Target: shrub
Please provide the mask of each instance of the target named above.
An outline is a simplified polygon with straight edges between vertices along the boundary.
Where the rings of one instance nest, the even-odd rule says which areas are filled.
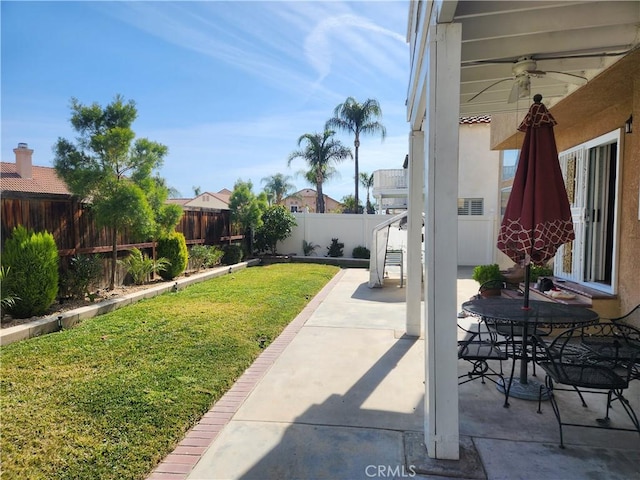
[[[490,264],[488,265],[479,265],[475,267],[473,271],[472,278],[476,281],[481,285],[482,285],[489,281],[493,281],[500,282],[504,280],[504,278],[500,271],[498,264]]]
[[[338,242],[338,238],[332,238],[332,242],[330,246],[327,247],[328,251],[328,256],[331,257],[341,257],[345,254],[343,253],[344,243]]]
[[[207,246],[207,253],[205,262],[204,266],[209,268],[220,264],[224,253],[222,249],[216,246]]]
[[[12,292],[6,285],[7,282],[5,281],[9,275],[10,267],[5,268],[3,265],[0,269],[0,317],[4,317],[5,311],[13,306],[19,297]]]
[[[290,236],[292,232],[292,228],[297,225],[295,218],[283,205],[275,205],[268,208],[261,216],[262,224],[256,229],[256,248],[257,252],[268,251],[273,255],[277,255],[277,242],[284,240]]]
[[[208,249],[206,245],[193,245],[189,251],[189,258],[192,262],[192,266],[196,272],[203,268],[206,262],[207,257],[208,253]]]
[[[305,240],[303,240],[303,250],[304,256],[309,256],[313,254],[315,254],[315,250],[320,246],[312,242],[308,242]]]
[[[2,265],[11,269],[11,274],[5,277],[5,286],[8,291],[18,296],[13,305],[7,309],[15,318],[26,318],[36,315],[43,315],[54,302],[57,296],[59,276],[58,269],[59,260],[58,251],[53,237],[49,232],[29,233],[24,226],[19,226],[13,229],[12,237],[6,240],[2,260]]]
[[[168,268],[169,268],[169,261],[164,257],[154,260],[141,252],[138,248],[134,247],[131,250],[129,255],[124,259],[119,261],[120,264],[124,266],[127,271],[132,277],[134,284],[141,285],[148,281],[151,274],[156,273],[160,274]]]
[[[358,246],[353,249],[352,256],[354,258],[369,259],[370,257],[370,250],[363,246]]]
[[[61,279],[61,293],[65,296],[78,299],[84,299],[86,295],[90,295],[92,289],[97,287],[103,274],[103,270],[102,259],[96,255],[79,255],[71,258],[69,268],[63,275]]]
[[[170,280],[178,276],[184,272],[187,266],[188,260],[188,252],[184,235],[178,231],[173,233],[159,240],[157,247],[157,256],[166,258],[169,263],[166,269],[159,272],[160,276],[166,280]]]
[[[223,251],[219,248],[215,246],[199,245],[194,245],[189,252],[189,257],[192,261],[192,265],[196,272],[205,267],[212,267],[220,263],[220,261],[223,255]]]
[[[530,267],[530,281],[535,283],[539,277],[546,277],[553,276],[553,269],[547,266],[538,266],[532,264]]]
[[[238,244],[227,244],[229,245],[224,245],[223,250],[222,263],[225,265],[232,265],[240,262],[243,257],[243,253],[242,246]]]

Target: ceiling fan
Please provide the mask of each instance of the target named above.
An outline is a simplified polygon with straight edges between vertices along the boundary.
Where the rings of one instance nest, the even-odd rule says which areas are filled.
[[[483,93],[498,84],[508,81],[512,81],[513,83],[508,99],[508,103],[514,103],[520,98],[527,98],[530,94],[531,78],[541,78],[547,76],[567,83],[571,83],[577,85],[583,85],[587,83],[587,78],[574,74],[557,71],[546,71],[538,70],[536,60],[529,56],[525,56],[517,59],[512,66],[512,77],[502,79],[485,88],[467,101],[471,102]]]

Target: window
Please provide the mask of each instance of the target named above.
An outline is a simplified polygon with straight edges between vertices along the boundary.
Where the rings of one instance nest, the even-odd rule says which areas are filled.
[[[298,211],[298,206],[296,205],[291,205],[290,208],[291,213],[297,213]]]
[[[508,180],[514,178],[517,167],[519,155],[519,150],[506,150],[502,152],[502,181]]]
[[[500,208],[501,216],[504,216],[509,197],[512,189],[512,187],[508,187],[501,190],[500,195]]]
[[[483,198],[458,198],[458,215],[463,216],[477,216],[484,215],[484,203]]]
[[[554,271],[559,276],[611,294],[616,293],[619,258],[618,254],[619,236],[618,216],[619,204],[620,172],[621,144],[619,130],[615,130],[559,154],[574,224],[575,240],[560,247],[555,257]]]

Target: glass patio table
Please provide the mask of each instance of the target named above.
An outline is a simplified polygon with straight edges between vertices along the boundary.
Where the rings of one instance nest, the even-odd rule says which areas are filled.
[[[521,344],[520,378],[511,378],[509,389],[509,396],[529,400],[538,400],[540,382],[535,381],[528,378],[528,366],[529,360],[528,353],[530,332],[534,332],[537,327],[560,328],[567,328],[597,324],[600,316],[594,311],[584,307],[553,302],[530,300],[528,310],[524,306],[523,299],[510,299],[500,297],[484,298],[470,300],[462,304],[462,309],[469,314],[481,318],[486,322],[520,328],[522,337]]]

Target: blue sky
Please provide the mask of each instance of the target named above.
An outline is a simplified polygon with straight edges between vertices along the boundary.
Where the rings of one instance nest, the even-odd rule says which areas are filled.
[[[52,166],[52,147],[60,136],[72,140],[76,137],[69,123],[71,96],[86,104],[108,104],[117,93],[137,103],[138,117],[133,126],[137,136],[164,143],[170,150],[160,174],[185,197],[193,196],[193,186],[213,192],[232,187],[238,179],[253,181],[255,193],[263,190],[262,178],[278,173],[289,175],[298,189],[310,187],[297,172],[306,166],[300,159],[287,166],[287,159],[301,134],[320,132],[336,106],[351,95],[360,102],[372,97],[380,101],[388,137],[383,143],[378,136],[361,138],[359,170],[370,173],[381,168],[400,168],[409,147],[405,103],[409,70],[409,55],[406,40],[408,1],[245,1],[111,2],[1,1],[1,121],[2,161],[14,162],[13,149],[22,141],[34,149],[34,165]],[[340,177],[325,184],[325,193],[338,200],[353,192],[354,161],[348,160],[339,166]],[[353,139],[343,132],[337,136],[346,145],[353,147]]]

